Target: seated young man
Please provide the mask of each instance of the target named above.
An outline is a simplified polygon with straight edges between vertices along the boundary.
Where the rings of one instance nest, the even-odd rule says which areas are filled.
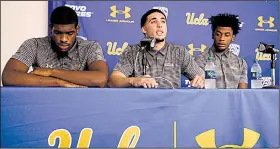
[[[237,34],[239,33],[240,27],[239,28],[240,23],[237,15],[229,14],[219,14],[216,16],[212,16],[209,20],[212,25],[212,33],[213,43],[212,47],[206,50],[201,54],[195,57],[197,64],[204,70],[208,57],[210,56],[214,58],[214,62],[216,66],[216,88],[248,88],[247,64],[245,60],[242,58],[229,51],[229,47],[230,43],[234,40]]]
[[[4,86],[43,86],[72,87],[104,87],[107,82],[108,76],[108,69],[100,44],[96,42],[87,41],[80,38],[76,37],[79,32],[78,17],[74,10],[65,6],[55,8],[53,11],[50,18],[50,22],[51,36],[29,39],[25,41],[7,63],[3,71],[2,78],[2,82]],[[30,73],[26,73],[32,65],[35,69]]]

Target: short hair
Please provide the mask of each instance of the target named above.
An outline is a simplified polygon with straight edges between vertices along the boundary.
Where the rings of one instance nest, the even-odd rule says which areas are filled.
[[[157,9],[151,9],[145,13],[141,18],[141,29],[143,27],[147,20],[147,17],[151,14],[155,12],[158,12],[164,15],[164,16],[166,20],[166,16],[161,10]]]
[[[56,8],[52,11],[50,19],[50,24],[52,28],[54,24],[75,24],[75,28],[78,24],[78,17],[76,13],[72,8],[65,6],[61,6]]]
[[[217,27],[221,26],[222,27],[231,27],[233,31],[233,34],[236,35],[240,32],[238,31],[241,30],[240,26],[241,22],[239,22],[239,20],[238,15],[231,14],[225,13],[221,14],[219,14],[215,16],[211,16],[209,19],[211,25],[212,23],[212,32],[214,32],[215,31]]]

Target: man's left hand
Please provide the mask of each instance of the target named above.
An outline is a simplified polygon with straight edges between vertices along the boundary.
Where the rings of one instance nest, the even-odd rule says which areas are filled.
[[[194,77],[195,78],[191,80],[191,84],[193,87],[200,88],[204,88],[205,84],[205,78],[203,76],[197,75]]]
[[[36,67],[32,72],[29,72],[32,74],[46,77],[50,77],[52,73],[52,70],[54,69],[46,68],[40,68]]]

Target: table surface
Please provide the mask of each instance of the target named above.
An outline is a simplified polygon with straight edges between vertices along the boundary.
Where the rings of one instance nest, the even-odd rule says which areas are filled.
[[[81,132],[84,128],[92,129],[93,133],[90,142],[89,147],[117,147],[125,130],[134,127],[141,131],[136,147],[199,147],[203,146],[203,140],[197,140],[197,136],[215,132],[212,136],[216,138],[214,144],[218,147],[228,144],[242,145],[245,134],[251,134],[250,138],[256,138],[257,142],[251,143],[255,147],[278,147],[279,141],[279,90],[275,89],[156,89],[114,88],[54,88],[32,87],[1,87],[1,147],[50,147],[51,145],[48,139],[55,130],[62,129],[70,135],[72,140],[70,146],[76,148]],[[58,147],[58,139],[53,147]]]

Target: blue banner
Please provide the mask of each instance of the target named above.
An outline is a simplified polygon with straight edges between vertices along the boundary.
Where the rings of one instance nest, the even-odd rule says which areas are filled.
[[[279,3],[276,1],[213,1],[150,1],[135,2],[122,1],[49,1],[49,15],[55,7],[65,5],[70,7],[76,11],[79,17],[81,29],[79,36],[87,40],[97,40],[102,46],[105,57],[108,63],[110,72],[111,72],[118,60],[118,57],[129,44],[137,44],[143,37],[140,26],[140,17],[148,10],[155,7],[159,8],[168,14],[167,22],[168,28],[167,41],[170,43],[180,44],[187,48],[190,54],[195,55],[199,54],[212,45],[213,41],[211,35],[212,33],[208,18],[219,13],[233,13],[239,16],[241,23],[241,30],[234,42],[230,45],[230,50],[246,60],[248,67],[249,87],[251,86],[250,79],[250,69],[255,59],[258,59],[263,71],[263,83],[265,87],[271,84],[270,59],[270,55],[261,53],[257,51],[257,45],[261,42],[272,44],[277,48],[279,39],[277,30],[278,26],[278,13]],[[279,63],[276,63],[276,84],[279,85]],[[182,76],[181,86],[186,87],[188,83],[188,79]],[[279,57],[277,53],[277,62]]]
[[[208,148],[216,147],[275,148],[279,148],[279,91],[270,89],[265,90],[261,89],[232,90],[228,89],[224,90],[174,89],[118,89],[104,88],[100,89],[94,88],[53,88],[1,87],[1,148],[13,148],[17,147],[26,148],[30,147],[35,148],[60,147],[65,148],[72,147],[92,148],[141,147],[168,147],[175,148],[179,147]]]

